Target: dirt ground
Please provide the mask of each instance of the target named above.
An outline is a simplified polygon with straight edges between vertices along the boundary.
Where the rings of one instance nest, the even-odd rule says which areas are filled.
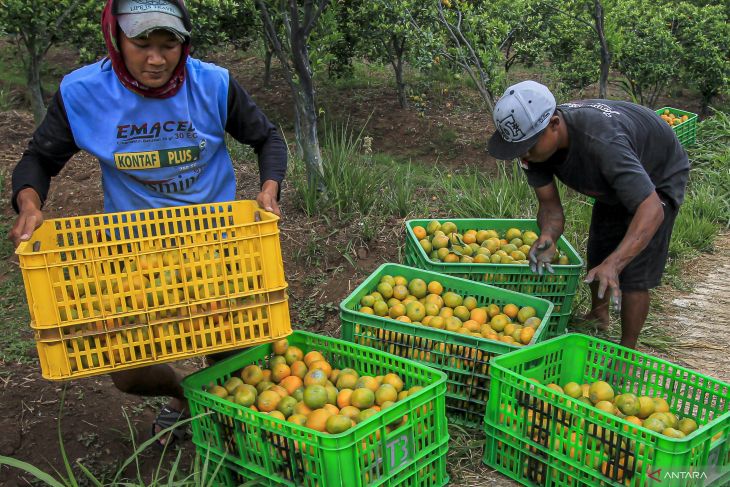
[[[131,434],[137,443],[148,439],[151,422],[161,402],[157,399],[142,399],[116,391],[107,375],[65,383],[52,383],[42,379],[37,365],[3,363],[0,386],[0,454],[27,461],[47,471],[64,469],[58,446],[60,398],[66,398],[60,430],[70,461],[79,460],[95,473],[116,471],[117,464],[132,452]],[[400,110],[394,96],[374,89],[360,88],[353,92],[343,91],[320,93],[323,109],[340,120],[348,117],[355,128],[369,118],[366,134],[374,137],[374,150],[434,163],[473,164],[489,168],[492,163],[482,152],[488,124],[477,110],[469,110],[461,94],[443,93],[423,109]],[[398,260],[397,249],[403,222],[393,218],[387,225],[394,229],[376,244],[357,249],[354,268],[337,249],[346,231],[329,235],[320,228],[321,221],[306,218],[291,202],[291,189],[283,188],[281,238],[292,303],[292,314],[295,324],[305,310],[322,309],[322,317],[314,328],[326,334],[339,335],[336,310],[327,303],[339,303],[360,281],[381,263]],[[669,303],[662,325],[675,330],[683,345],[672,358],[714,376],[729,380],[727,330],[730,322],[727,279],[730,236],[719,240],[720,252],[701,260],[691,274],[696,277],[694,291],[689,294],[667,289],[658,295]],[[46,217],[70,216],[100,212],[102,208],[99,164],[86,154],[78,154],[54,181],[46,206]],[[286,131],[290,117],[287,87],[274,76],[273,87],[261,88],[260,61],[242,56],[228,64],[244,86],[248,87],[259,104],[277,117]],[[33,128],[31,116],[25,111],[0,112],[0,170],[9,175],[22,153]],[[454,485],[515,485],[477,462],[474,467],[454,478]],[[239,198],[253,199],[259,182],[255,166],[238,166]],[[311,239],[320,239],[322,252],[315,267],[298,257]],[[30,478],[0,467],[0,484],[7,486],[31,485]],[[159,455],[151,451],[144,455],[141,468],[146,476],[158,465]],[[2,200],[4,219],[13,218],[8,203],[10,185],[7,177]],[[199,359],[176,365],[187,374],[203,364]],[[193,449],[189,442],[183,446],[184,456],[189,459]],[[443,137],[445,132],[459,134],[454,138]]]

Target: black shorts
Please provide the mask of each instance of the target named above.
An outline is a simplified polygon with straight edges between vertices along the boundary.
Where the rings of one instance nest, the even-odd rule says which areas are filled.
[[[671,201],[660,196],[664,210],[664,219],[658,230],[645,249],[630,262],[623,270],[619,277],[621,290],[626,291],[647,290],[656,287],[660,284],[668,255],[668,250],[674,224],[678,210]],[[593,207],[587,250],[587,258],[589,270],[601,264],[618,246],[626,234],[633,216],[623,205],[610,205],[596,201]]]

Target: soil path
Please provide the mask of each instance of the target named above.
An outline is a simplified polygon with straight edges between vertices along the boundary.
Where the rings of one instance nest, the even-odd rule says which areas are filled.
[[[730,340],[727,333],[730,329],[730,253],[730,234],[725,234],[717,238],[715,245],[716,249],[715,253],[705,255],[686,266],[684,278],[692,284],[692,290],[684,293],[673,288],[661,294],[663,314],[661,321],[664,330],[675,330],[674,335],[678,342],[669,356],[672,361],[684,364],[690,368],[726,382],[730,382]]]

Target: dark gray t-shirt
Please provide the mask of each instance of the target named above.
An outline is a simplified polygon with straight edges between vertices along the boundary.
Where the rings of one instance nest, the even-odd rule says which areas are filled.
[[[670,126],[649,108],[627,102],[604,100],[583,100],[557,106],[567,125],[570,148],[560,150],[544,163],[522,163],[530,185],[534,187],[540,187],[552,182],[554,176],[573,189],[607,204],[621,204],[632,213],[655,189],[678,207],[682,203],[689,170],[689,163],[687,155]]]

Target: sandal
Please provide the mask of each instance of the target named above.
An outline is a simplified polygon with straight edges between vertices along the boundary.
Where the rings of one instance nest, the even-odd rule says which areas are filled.
[[[160,431],[171,427],[179,422],[190,418],[189,413],[185,412],[181,412],[166,405],[161,408],[157,416],[151,426],[151,436],[153,437],[160,433],[154,427],[158,427]],[[160,450],[173,446],[177,443],[185,440],[188,436],[188,424],[186,423],[171,430],[167,435],[163,435],[156,439],[154,443]]]

